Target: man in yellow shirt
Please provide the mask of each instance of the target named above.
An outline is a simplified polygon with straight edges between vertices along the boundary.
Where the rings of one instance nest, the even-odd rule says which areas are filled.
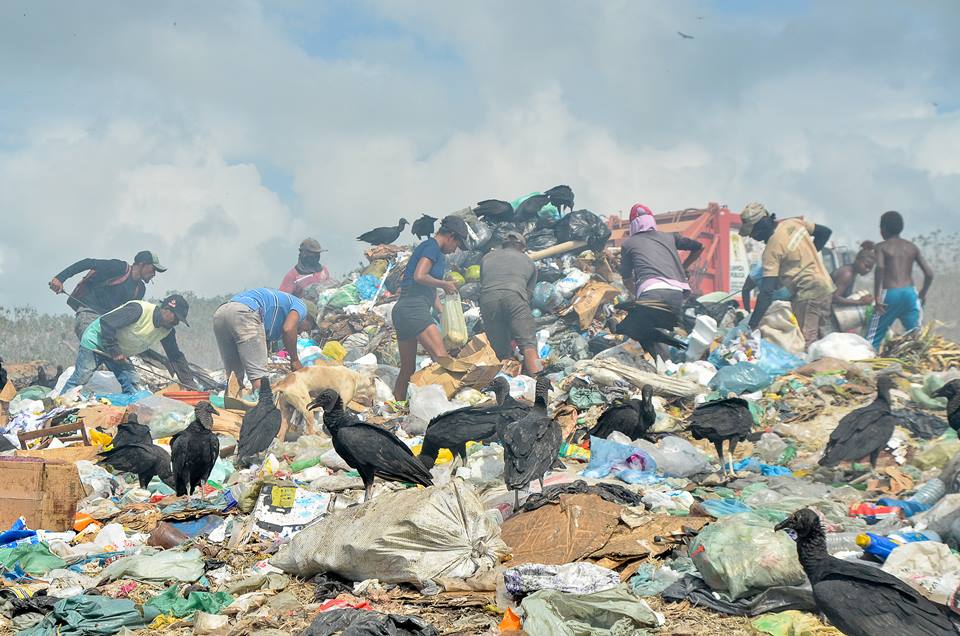
[[[792,293],[792,308],[808,346],[820,338],[829,320],[835,288],[819,254],[816,239],[825,234],[829,236],[830,231],[799,219],[787,219],[779,221],[760,203],[751,203],[742,211],[740,234],[766,243],[761,261],[763,270],[759,297],[749,323],[751,329],[757,329],[773,299],[773,294],[782,285]]]

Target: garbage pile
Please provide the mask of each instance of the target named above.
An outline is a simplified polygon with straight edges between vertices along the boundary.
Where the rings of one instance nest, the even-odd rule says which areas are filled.
[[[773,529],[800,508],[816,512],[832,555],[881,568],[933,603],[960,616],[960,441],[944,416],[943,385],[960,377],[958,348],[927,329],[889,340],[880,352],[854,333],[834,333],[806,350],[787,302],[771,307],[759,331],[750,332],[739,309],[724,300],[690,302],[680,331],[688,347],[656,362],[609,329],[623,291],[605,223],[587,210],[573,211],[573,194],[562,186],[509,203],[491,200],[460,212],[475,234],[470,250],[451,255],[451,274],[461,293],[445,300],[463,316],[443,330],[453,355],[437,363],[422,358],[406,408],[392,394],[399,360],[390,311],[410,248],[378,245],[365,253],[368,264],[345,279],[309,290],[322,313],[317,330],[297,342],[304,370],[287,375],[284,352],[274,354],[271,385],[290,430],[252,458],[238,458],[239,431],[258,398],[235,382],[211,372],[219,388],[187,392],[158,375],[143,392],[125,396],[106,373],[65,396],[47,386],[6,386],[0,394],[0,629],[24,635],[144,633],[184,630],[205,634],[463,633],[593,634],[668,633],[727,628],[758,634],[841,633],[820,623],[814,595],[790,535]],[[532,403],[536,384],[515,361],[500,362],[485,339],[478,309],[479,258],[508,229],[523,232],[537,257],[537,343],[553,386],[548,409],[565,440],[542,484],[534,480],[516,496],[504,486],[504,447],[498,439],[468,442],[462,458],[443,448],[430,469],[432,485],[424,487],[377,477],[368,501],[360,474],[334,449],[321,412],[310,409],[296,387],[308,372],[312,388],[335,388],[351,416],[389,431],[417,456],[429,421],[454,409],[491,402],[487,389],[497,376],[506,379],[512,399]],[[194,421],[196,405],[209,401],[215,409],[212,426],[220,449],[208,478],[192,496],[178,496],[161,475],[141,477],[111,468],[102,461],[128,431],[145,426],[154,447],[170,452],[171,439]],[[875,401],[879,377],[889,379],[893,432],[877,451],[873,468],[864,455],[827,467],[819,462],[841,418]],[[747,425],[729,457],[718,457],[713,439],[695,439],[688,426],[696,408],[726,399]]]

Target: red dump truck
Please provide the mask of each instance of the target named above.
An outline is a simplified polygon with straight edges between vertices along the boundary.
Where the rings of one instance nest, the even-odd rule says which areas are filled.
[[[735,294],[735,299],[739,300],[739,293],[749,273],[751,264],[759,262],[762,244],[739,237],[740,219],[739,214],[732,212],[724,205],[712,202],[703,209],[692,208],[655,215],[659,231],[676,232],[698,241],[704,245],[703,255],[693,264],[690,274],[690,285],[698,296],[717,292],[727,292]],[[824,262],[829,271],[851,262],[853,254],[848,248],[829,245],[823,251]],[[617,247],[629,236],[629,221],[618,216],[608,216],[607,222],[612,231],[610,242]]]

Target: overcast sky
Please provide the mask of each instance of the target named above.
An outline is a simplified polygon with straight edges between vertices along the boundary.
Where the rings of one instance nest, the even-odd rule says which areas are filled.
[[[960,229],[960,1],[781,2],[632,0],[513,2],[386,1],[58,2],[7,0],[0,10],[0,306],[31,304],[47,311],[65,309],[45,284],[64,266],[84,256],[130,258],[140,249],[154,249],[169,268],[149,290],[155,296],[174,288],[209,294],[279,283],[305,235],[322,241],[333,274],[344,274],[361,260],[362,247],[352,239],[362,231],[428,212],[438,217],[487,197],[507,199],[565,182],[574,188],[578,205],[605,215],[641,202],[659,212],[720,202],[736,210],[757,199],[781,215],[808,214],[850,240],[877,238],[876,217],[887,208],[905,212],[908,235],[935,228]]]

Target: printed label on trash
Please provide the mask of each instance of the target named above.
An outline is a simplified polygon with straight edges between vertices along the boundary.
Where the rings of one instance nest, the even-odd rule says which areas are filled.
[[[283,508],[288,509],[293,508],[296,499],[297,487],[281,487],[273,486],[271,489],[271,507],[275,509]]]
[[[331,497],[329,493],[318,493],[295,487],[271,485],[265,485],[261,490],[254,512],[257,530],[261,535],[272,538],[281,537],[290,537],[326,513]]]

